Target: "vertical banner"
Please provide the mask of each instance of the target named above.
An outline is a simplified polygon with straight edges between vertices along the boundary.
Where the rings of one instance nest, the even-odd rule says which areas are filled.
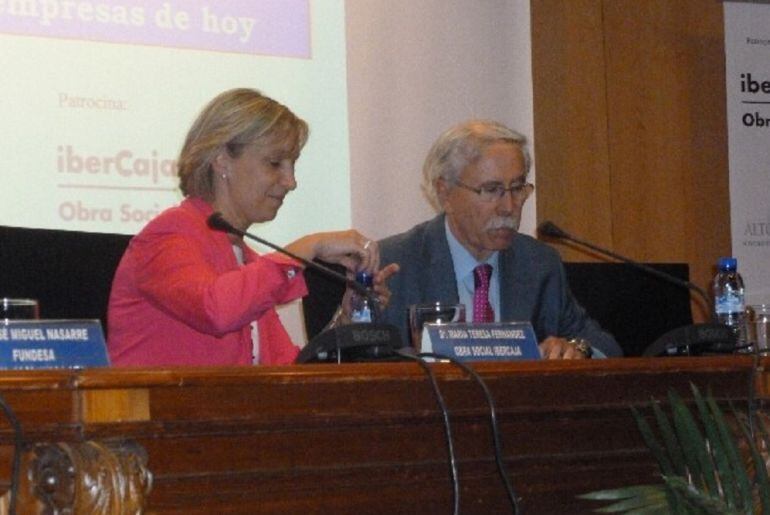
[[[739,269],[746,283],[747,304],[770,303],[770,3],[724,2],[725,31],[726,77],[732,248],[733,255],[738,259]]]

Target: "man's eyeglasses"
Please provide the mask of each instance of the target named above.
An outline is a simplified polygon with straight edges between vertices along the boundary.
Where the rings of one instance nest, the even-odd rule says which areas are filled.
[[[532,193],[535,187],[532,183],[525,182],[512,184],[511,186],[506,188],[500,183],[485,183],[477,188],[468,185],[458,180],[454,180],[454,184],[473,192],[479,195],[480,200],[484,202],[494,202],[502,199],[506,192],[510,192],[515,201],[521,202],[525,201]]]

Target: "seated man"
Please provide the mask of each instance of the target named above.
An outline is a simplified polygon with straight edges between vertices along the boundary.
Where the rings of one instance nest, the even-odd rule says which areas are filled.
[[[402,234],[389,237],[380,242],[382,263],[397,262],[401,271],[390,279],[392,295],[382,320],[400,327],[404,341],[408,341],[407,309],[412,304],[440,302],[465,304],[467,321],[531,321],[538,339],[542,356],[548,359],[580,359],[595,356],[619,357],[623,354],[615,339],[589,317],[570,292],[560,257],[554,249],[518,231],[522,206],[535,187],[527,179],[531,161],[524,136],[496,122],[476,120],[460,124],[443,133],[431,148],[423,167],[423,189],[440,214]]]

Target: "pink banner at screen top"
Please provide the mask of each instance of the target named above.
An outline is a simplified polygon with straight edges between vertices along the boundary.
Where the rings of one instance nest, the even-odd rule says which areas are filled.
[[[308,0],[169,0],[165,1],[151,0],[0,0],[0,33],[107,42],[303,58],[310,58],[310,25]]]

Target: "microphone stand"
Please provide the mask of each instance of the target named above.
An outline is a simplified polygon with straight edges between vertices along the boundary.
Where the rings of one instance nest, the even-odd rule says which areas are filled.
[[[380,321],[380,309],[379,302],[374,293],[357,282],[327,267],[299,256],[282,247],[253,234],[237,228],[224,219],[221,213],[216,212],[209,216],[207,223],[212,229],[251,239],[299,262],[306,266],[322,273],[333,279],[338,281],[353,289],[359,294],[366,297],[372,307],[374,322]]]
[[[550,221],[545,221],[538,228],[538,232],[545,236],[567,240],[586,247],[599,253],[630,265],[638,269],[642,270],[663,280],[694,291],[699,294],[706,306],[713,321],[716,321],[716,319],[713,308],[709,308],[711,302],[705,291],[697,285],[689,281],[686,281],[616,253],[581,239],[575,237],[560,228]]]

